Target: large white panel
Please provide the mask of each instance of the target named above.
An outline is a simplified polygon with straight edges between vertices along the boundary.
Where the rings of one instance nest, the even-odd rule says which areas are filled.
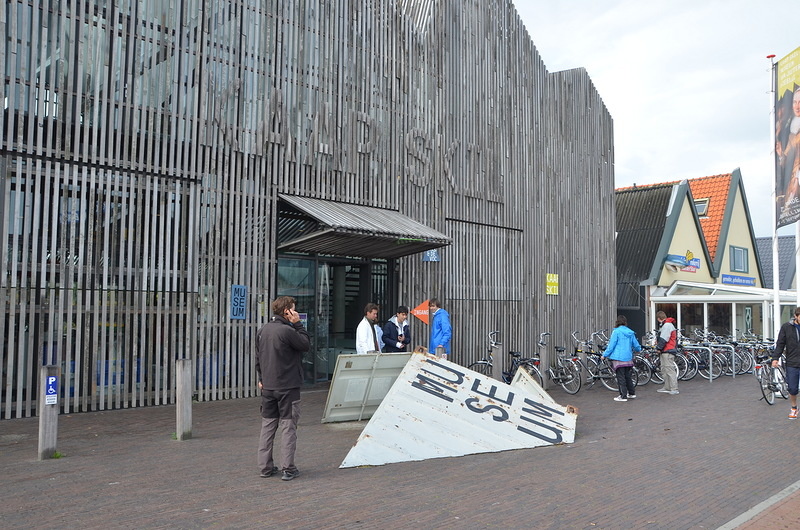
[[[330,386],[324,413],[322,423],[369,419],[387,394],[411,356],[411,353],[383,353],[362,355],[354,354],[341,355],[337,358],[336,365]]]
[[[455,364],[427,354],[414,354],[340,466],[342,468],[435,458],[533,447],[574,441],[577,411],[574,407],[557,405],[531,378],[520,381],[517,386],[508,385]]]

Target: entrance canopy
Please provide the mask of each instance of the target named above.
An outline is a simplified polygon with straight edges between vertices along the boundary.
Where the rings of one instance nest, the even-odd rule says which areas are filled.
[[[279,251],[289,251],[375,258],[397,258],[449,245],[451,241],[449,237],[396,211],[303,197],[280,194],[280,198],[289,208],[282,207],[279,222]]]

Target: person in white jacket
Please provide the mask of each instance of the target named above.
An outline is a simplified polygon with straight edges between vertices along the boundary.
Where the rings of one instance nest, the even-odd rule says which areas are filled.
[[[382,338],[383,332],[381,328],[377,323],[379,307],[376,303],[369,303],[365,306],[364,317],[356,329],[356,354],[365,354],[373,352],[382,352],[383,344]]]

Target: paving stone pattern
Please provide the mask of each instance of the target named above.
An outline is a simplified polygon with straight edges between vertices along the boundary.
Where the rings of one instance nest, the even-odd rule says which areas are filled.
[[[718,528],[800,480],[800,459],[790,456],[800,442],[800,420],[789,420],[786,400],[767,406],[752,375],[735,378],[681,382],[679,396],[656,393],[654,384],[639,388],[637,399],[622,403],[612,401],[615,394],[597,386],[570,397],[558,389],[551,391],[557,402],[579,407],[576,440],[573,444],[354,469],[338,469],[366,422],[320,424],[328,388],[304,389],[296,462],[302,474],[291,482],[259,477],[255,459],[259,431],[258,398],[194,404],[193,439],[174,441],[175,406],[167,406],[60,415],[58,449],[64,458],[37,462],[38,418],[0,421],[0,521],[3,528],[208,528],[504,528],[581,529],[650,528],[655,529]],[[744,523],[743,528],[796,528],[800,526],[799,494],[795,493]]]

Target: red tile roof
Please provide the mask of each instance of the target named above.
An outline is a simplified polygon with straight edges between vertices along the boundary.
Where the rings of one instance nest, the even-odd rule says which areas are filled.
[[[706,216],[700,217],[700,222],[710,257],[713,262],[716,254],[723,222],[732,177],[730,173],[691,179],[687,178],[694,200],[709,199],[708,207]],[[681,181],[673,181],[648,185],[638,185],[633,187],[641,188],[652,186],[660,186],[666,184],[676,184]],[[634,188],[626,187],[616,189],[619,191]]]
[[[730,173],[688,180],[693,198],[696,200],[709,198],[707,216],[700,217],[700,221],[710,257],[714,261],[718,245],[728,198],[732,176]]]

